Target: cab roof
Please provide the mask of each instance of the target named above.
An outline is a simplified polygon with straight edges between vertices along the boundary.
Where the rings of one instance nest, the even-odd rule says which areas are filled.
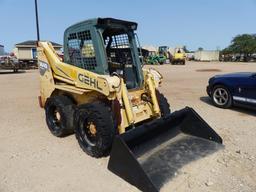
[[[79,28],[79,27],[84,25],[101,26],[107,26],[105,27],[116,25],[123,25],[133,30],[136,30],[138,24],[135,22],[128,21],[122,20],[111,18],[93,18],[95,19],[90,19],[82,21],[72,25],[66,29],[66,31],[72,29]]]

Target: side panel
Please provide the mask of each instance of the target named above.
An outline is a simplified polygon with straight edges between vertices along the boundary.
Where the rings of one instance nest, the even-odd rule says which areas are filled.
[[[50,97],[52,93],[55,89],[54,82],[50,65],[41,47],[38,47],[37,50],[38,58],[38,62],[40,77],[40,90],[41,102],[43,108],[48,97]]]
[[[245,78],[238,81],[235,92],[233,98],[234,101],[239,104],[246,105],[254,107],[256,107],[256,78],[252,77],[248,77],[250,78]]]
[[[110,92],[109,84],[104,76],[100,75],[97,74],[84,69],[79,68],[66,63],[61,62],[60,60],[51,46],[46,42],[40,42],[40,45],[44,50],[45,55],[53,71],[54,77],[57,78],[57,76],[62,77],[62,78],[64,82],[73,84],[75,87],[90,90],[94,90],[103,94],[107,96],[111,93]]]

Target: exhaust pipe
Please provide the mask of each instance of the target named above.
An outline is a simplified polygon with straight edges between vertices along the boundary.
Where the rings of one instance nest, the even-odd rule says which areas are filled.
[[[201,157],[203,157],[216,151],[222,148],[222,138],[191,108],[187,107],[175,112],[166,117],[161,118],[142,125],[128,131],[123,134],[116,136],[113,143],[108,165],[108,169],[131,184],[135,186],[142,191],[153,192],[159,191],[164,184],[173,177],[178,170],[183,166]]]

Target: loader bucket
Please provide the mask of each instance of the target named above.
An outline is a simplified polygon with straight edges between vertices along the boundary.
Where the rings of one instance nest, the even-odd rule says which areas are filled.
[[[135,186],[142,191],[159,191],[163,185],[175,175],[181,167],[201,157],[203,157],[216,151],[222,147],[222,138],[191,108],[187,107],[183,109],[175,112],[166,117],[161,118],[139,126],[115,137],[112,148],[108,165],[108,169],[131,184]]]

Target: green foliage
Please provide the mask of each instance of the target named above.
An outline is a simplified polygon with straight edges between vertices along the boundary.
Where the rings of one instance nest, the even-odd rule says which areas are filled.
[[[238,53],[248,55],[255,53],[256,53],[256,34],[241,34],[243,35],[238,35],[235,37],[233,39],[230,46],[222,50],[222,53],[225,54],[229,54],[234,53],[232,54]]]
[[[198,51],[203,51],[204,50],[201,46],[200,48],[199,46]]]

